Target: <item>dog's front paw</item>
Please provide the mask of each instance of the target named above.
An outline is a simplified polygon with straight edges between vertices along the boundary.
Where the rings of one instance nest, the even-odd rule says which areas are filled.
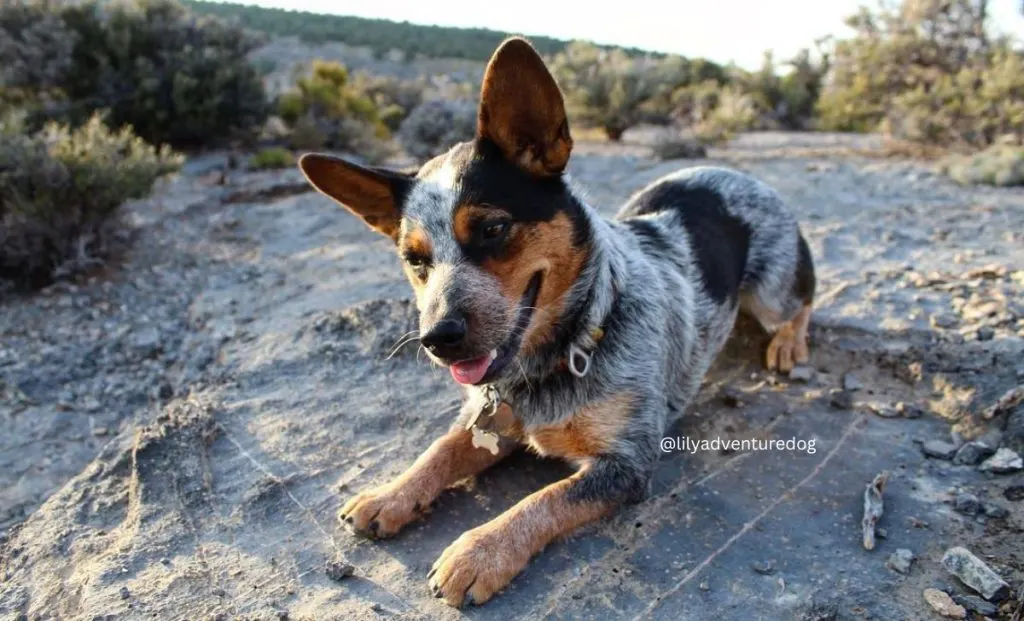
[[[421,515],[424,508],[424,502],[416,497],[415,490],[408,490],[403,487],[388,484],[360,493],[345,504],[338,514],[338,519],[358,534],[372,538],[385,538],[395,535],[401,528]]]
[[[441,554],[428,575],[430,588],[435,597],[442,598],[450,605],[460,607],[465,603],[482,604],[510,582],[528,564],[529,556],[525,550],[517,549],[509,537],[502,535],[499,528],[485,525],[464,533]]]

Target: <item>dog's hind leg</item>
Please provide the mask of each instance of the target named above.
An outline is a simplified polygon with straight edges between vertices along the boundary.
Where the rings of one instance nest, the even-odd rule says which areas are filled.
[[[780,286],[778,282],[761,281],[746,289],[740,298],[743,310],[753,315],[767,331],[775,333],[767,349],[765,362],[768,369],[789,373],[795,365],[806,363],[809,359],[808,330],[815,288],[815,279],[813,261],[806,242],[800,234],[798,240],[798,251],[793,271],[786,280],[789,286]]]

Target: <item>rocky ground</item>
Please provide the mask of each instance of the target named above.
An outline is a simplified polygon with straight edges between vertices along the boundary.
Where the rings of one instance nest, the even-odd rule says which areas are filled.
[[[959,187],[917,162],[866,157],[872,139],[811,135],[746,135],[710,160],[752,173],[781,190],[799,214],[821,277],[811,367],[797,379],[764,373],[758,359],[765,336],[744,324],[719,361],[691,414],[671,433],[696,439],[771,438],[815,443],[804,451],[665,453],[650,499],[545,550],[501,596],[478,608],[455,612],[431,598],[424,575],[451,540],[568,471],[565,465],[521,454],[439,500],[430,517],[389,542],[366,542],[338,527],[333,514],[352,493],[399,474],[449,421],[458,399],[449,379],[409,348],[392,350],[416,320],[389,243],[321,196],[306,190],[298,173],[218,173],[222,157],[197,158],[147,200],[126,206],[135,241],[130,252],[88,278],[0,301],[0,589],[0,619],[313,619],[538,618],[773,619],[939,619],[937,611],[1019,621],[1024,565],[1024,478],[1013,454],[1024,454],[1024,406],[1010,404],[987,419],[983,413],[1024,379],[1024,195],[1018,190]],[[608,215],[636,188],[691,161],[655,162],[643,148],[582,144],[570,168],[592,203]],[[942,557],[953,546],[965,547],[1006,580],[1011,592],[990,605],[943,567]],[[865,486],[882,471],[889,472],[876,549],[863,549],[861,522]]]

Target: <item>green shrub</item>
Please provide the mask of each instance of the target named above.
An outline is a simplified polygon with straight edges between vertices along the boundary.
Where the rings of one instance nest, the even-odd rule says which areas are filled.
[[[282,95],[278,101],[277,112],[292,130],[292,147],[299,149],[326,148],[348,150],[368,157],[371,153],[374,159],[382,156],[387,150],[386,142],[392,137],[390,131],[381,119],[375,102],[369,97],[353,88],[346,68],[341,63],[317,60],[313,62],[310,75],[299,78],[294,89]]]
[[[42,105],[59,95],[59,82],[72,66],[72,54],[78,35],[70,30],[57,13],[56,2],[25,2],[5,0],[0,5],[0,113],[4,107],[19,108]]]
[[[29,91],[54,93],[51,100],[41,102],[34,111],[37,125],[51,118],[81,125],[97,111],[106,111],[107,120],[114,128],[131,124],[136,134],[153,144],[167,143],[179,147],[196,147],[252,136],[264,119],[267,109],[258,70],[247,61],[246,54],[261,41],[251,33],[213,18],[193,16],[173,0],[86,0],[74,3],[59,3],[46,0],[9,0],[0,4],[0,39],[35,44],[0,45],[0,66],[31,63],[34,56],[57,59],[43,72],[20,70],[12,77],[4,75],[5,89],[9,82]],[[36,36],[39,31],[71,33],[66,37]]]
[[[414,109],[401,125],[398,135],[399,141],[409,155],[421,161],[425,161],[446,151],[456,144],[472,139],[476,132],[477,106],[475,102],[468,100],[439,100],[429,100]]]
[[[1006,134],[1024,135],[1024,62],[1009,41],[989,35],[985,0],[905,0],[897,10],[882,10],[874,13],[864,10],[847,21],[857,35],[836,45],[831,73],[817,105],[821,128],[848,131],[883,131],[894,138],[921,144],[982,148]]]
[[[0,124],[0,277],[25,285],[45,283],[56,275],[84,266],[103,254],[110,234],[116,226],[118,208],[127,199],[145,197],[158,177],[179,167],[183,161],[165,147],[157,151],[127,129],[110,131],[99,116],[94,116],[77,130],[51,122],[36,134],[27,134],[19,121],[10,118]]]
[[[994,145],[982,151],[971,155],[955,155],[948,158],[940,164],[939,170],[961,184],[968,185],[984,184],[1007,187],[1024,185],[1024,147],[1009,145]]]
[[[294,154],[287,149],[280,147],[270,147],[262,150],[252,156],[249,161],[249,168],[255,170],[266,170],[288,168],[294,166],[295,162]]]
[[[656,141],[652,148],[652,152],[655,157],[661,160],[686,159],[701,159],[707,156],[706,148],[699,139],[680,135],[673,135],[663,137]]]
[[[568,113],[574,122],[601,128],[610,140],[619,141],[626,130],[643,120],[645,111],[643,105],[653,99],[658,90],[659,76],[649,67],[645,67],[641,60],[632,58],[621,50],[605,51],[592,44],[578,41],[568,45],[565,51],[558,54],[550,61],[550,66],[565,95]]]
[[[709,80],[680,89],[674,94],[675,115],[684,126],[690,127],[702,143],[713,144],[726,141],[737,133],[754,129],[758,126],[762,116],[762,110],[757,104],[753,95],[747,93],[738,85],[721,85],[717,82]]]
[[[391,132],[397,131],[404,119],[423,101],[426,85],[424,79],[412,80],[405,80],[390,76],[378,76],[361,72],[354,75],[352,79],[352,90],[366,97],[375,104],[380,121],[386,125]]]

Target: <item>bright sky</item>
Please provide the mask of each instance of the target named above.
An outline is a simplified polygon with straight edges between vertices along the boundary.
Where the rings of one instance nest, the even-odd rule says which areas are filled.
[[[518,34],[586,39],[601,43],[705,57],[723,63],[731,61],[750,69],[759,67],[764,49],[773,49],[777,60],[787,59],[803,47],[810,47],[816,38],[829,34],[841,36],[848,32],[842,21],[864,3],[874,7],[876,0],[592,0],[588,2],[549,0],[510,0],[508,4],[483,1],[419,0],[241,0],[248,4],[271,7],[461,27],[480,27]],[[1024,42],[1024,20],[1018,8],[1021,0],[990,0],[991,23],[996,30],[1011,34]]]

